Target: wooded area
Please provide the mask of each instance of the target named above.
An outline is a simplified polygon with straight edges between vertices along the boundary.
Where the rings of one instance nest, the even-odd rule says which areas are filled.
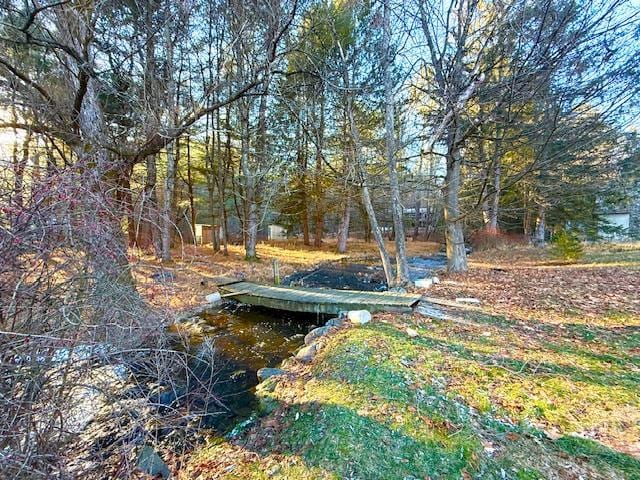
[[[183,258],[188,245],[209,245],[219,259],[239,245],[247,262],[261,262],[257,252],[271,225],[280,225],[291,243],[348,254],[354,241],[375,242],[388,288],[411,289],[408,244],[440,241],[445,247],[449,274],[468,272],[468,245],[481,249],[513,244],[543,247],[551,238],[566,243],[565,253],[582,241],[640,237],[640,143],[638,117],[640,81],[640,9],[634,0],[454,0],[450,1],[342,0],[186,0],[0,1],[0,326],[3,332],[2,401],[12,405],[3,412],[0,448],[17,452],[8,462],[14,470],[47,477],[65,443],[53,415],[45,428],[34,407],[38,382],[48,383],[37,358],[47,358],[54,349],[81,344],[114,344],[118,354],[144,346],[156,353],[153,362],[136,352],[147,377],[186,365],[182,352],[167,353],[158,326],[167,323],[167,313],[152,309],[137,287],[131,266],[139,256],[154,256],[167,268]],[[59,379],[38,404],[59,411],[64,400]],[[621,211],[631,213],[626,227],[606,222]],[[31,364],[31,373],[16,373],[16,363]]]

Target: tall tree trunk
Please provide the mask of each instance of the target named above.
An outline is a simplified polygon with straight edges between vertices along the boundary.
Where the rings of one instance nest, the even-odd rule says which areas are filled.
[[[354,150],[352,142],[347,142],[344,158],[343,175],[344,184],[343,185],[343,202],[341,219],[338,232],[337,245],[337,251],[340,253],[346,253],[347,251],[350,223],[350,219],[352,198],[350,189],[352,188],[349,180],[351,176],[351,168],[355,162],[354,157]],[[348,139],[349,137],[348,119],[344,120],[344,137]]]
[[[131,183],[132,167],[129,166],[121,170],[121,175],[119,181],[119,200],[124,209],[127,226],[128,246],[135,246],[137,239],[137,228],[135,220],[133,198],[131,188]]]
[[[156,255],[160,255],[158,223],[157,175],[156,160],[155,154],[146,158],[146,172],[145,183],[143,188],[140,212],[141,217],[137,223],[138,229],[136,242],[139,248],[146,250],[153,249]]]
[[[297,135],[299,139],[298,144],[298,165],[300,170],[299,183],[298,187],[300,192],[299,199],[300,220],[303,234],[303,244],[306,246],[310,245],[309,213],[307,189],[307,152],[306,135],[299,127]]]
[[[224,212],[224,194],[227,170],[226,163],[223,158],[221,130],[222,129],[220,108],[216,112],[216,129],[214,133],[216,140],[216,164],[217,166],[216,185],[218,192],[217,218],[219,223],[218,225],[214,224],[213,225],[212,235],[215,240],[214,247],[218,252],[221,248],[221,235]],[[218,72],[220,67],[219,62],[218,63]],[[219,73],[217,73],[217,78],[219,78]]]
[[[249,104],[247,99],[242,99],[239,106],[241,138],[241,168],[243,175],[244,199],[244,219],[243,226],[245,253],[246,260],[252,260],[257,258],[256,247],[257,247],[258,213],[255,186],[255,173],[249,164],[250,160],[249,123]]]
[[[315,223],[314,246],[319,248],[322,244],[324,225],[324,207],[322,181],[323,153],[325,121],[325,103],[324,88],[323,86],[320,95],[320,100],[319,123],[316,130],[316,155],[314,188],[315,208]]]
[[[340,253],[346,253],[347,251],[350,222],[351,200],[351,196],[347,186],[345,189],[345,193],[343,197],[343,202],[342,213],[338,232],[337,245],[337,251]]]
[[[347,113],[349,121],[351,137],[354,146],[355,158],[355,164],[361,184],[362,195],[362,199],[371,227],[372,233],[376,241],[383,266],[386,280],[389,287],[395,286],[395,281],[394,274],[390,258],[385,245],[383,236],[377,220],[376,214],[373,206],[368,185],[368,177],[362,156],[362,145],[359,130],[355,121],[355,117],[353,111],[353,102],[351,97],[347,98]]]
[[[128,259],[126,239],[122,228],[123,210],[116,197],[120,165],[109,156],[102,144],[106,135],[103,115],[94,78],[85,71],[75,58],[68,57],[70,71],[67,80],[70,91],[75,93],[78,106],[76,122],[83,140],[72,148],[84,170],[78,180],[85,195],[74,207],[76,215],[73,221],[79,221],[77,235],[81,238],[93,281],[93,294],[95,314],[92,323],[103,322],[105,335],[112,330],[106,327],[118,322],[119,315],[126,315],[126,303],[139,301]],[[66,43],[85,55],[84,62],[91,65],[93,61],[92,52],[86,48],[90,34],[84,17],[72,9],[56,10],[56,27]],[[121,308],[113,310],[114,302],[118,302]]]
[[[491,197],[490,214],[488,225],[488,229],[491,233],[496,234],[499,232],[499,204],[501,193],[501,160],[498,158],[494,167],[493,178],[493,192]]]
[[[173,208],[176,178],[177,164],[177,160],[174,149],[176,145],[170,144],[167,148],[166,154],[167,160],[167,166],[161,214],[161,260],[166,261],[171,260],[171,254],[172,234],[174,223],[173,219],[174,215]]]
[[[538,247],[544,247],[546,242],[546,213],[544,205],[539,205],[538,210],[536,221],[536,226],[534,234],[534,245]]]
[[[157,189],[157,155],[150,155],[145,159],[146,169],[146,174],[137,224],[136,241],[137,246],[144,250],[153,250],[157,257],[161,257],[160,216]],[[148,130],[147,135],[151,135],[159,126],[160,103],[158,83],[156,76],[155,50],[156,46],[156,30],[153,19],[154,13],[158,7],[156,0],[146,0],[144,7],[144,32],[140,32],[145,36],[145,45],[144,98],[147,108],[145,114],[145,125]]]
[[[209,214],[211,221],[211,239],[213,250],[217,252],[220,248],[217,237],[216,228],[217,220],[215,204],[216,204],[215,187],[218,181],[217,176],[217,172],[216,161],[221,163],[220,157],[214,159],[215,148],[218,143],[216,141],[215,130],[220,127],[217,125],[213,130],[209,142],[207,140],[205,157],[207,169],[206,175],[209,210]],[[213,125],[213,116],[211,119]]]
[[[491,209],[489,201],[489,196],[488,189],[489,191],[490,172],[491,168],[487,161],[484,145],[485,143],[482,137],[482,131],[480,131],[480,135],[478,149],[479,164],[487,167],[483,168],[482,181],[482,187],[481,194],[482,201],[481,206],[483,225],[485,230],[489,230],[489,225],[491,218]]]
[[[397,169],[395,127],[394,117],[395,113],[395,105],[391,72],[392,65],[390,40],[391,34],[389,0],[384,0],[384,32],[383,39],[385,108],[385,146],[389,175],[392,215],[396,249],[396,272],[395,285],[400,286],[411,284],[405,244],[404,216]]]
[[[444,212],[445,228],[446,250],[448,263],[447,268],[449,272],[466,272],[468,268],[464,240],[463,226],[460,214],[459,199],[459,195],[461,183],[461,154],[457,142],[456,127],[454,125],[448,136],[447,168],[443,190],[444,196]]]
[[[218,191],[221,208],[222,217],[221,232],[224,257],[228,255],[228,222],[226,204],[226,199],[225,195],[226,191],[226,183],[231,167],[232,160],[231,157],[231,128],[230,123],[231,109],[230,105],[228,105],[225,112],[225,132],[226,136],[225,140],[224,173],[220,181]]]
[[[196,244],[195,230],[196,220],[196,214],[194,197],[193,180],[192,175],[191,160],[190,137],[187,135],[186,142],[187,172],[187,184],[189,204],[190,214],[190,227],[191,239],[194,244]]]
[[[176,154],[178,142],[176,140],[175,144],[171,143],[166,147],[166,156],[167,160],[166,175],[161,213],[161,260],[166,261],[171,260],[171,255],[172,233],[174,224],[173,217],[173,210],[177,168],[177,163],[178,159]],[[171,22],[167,21],[164,28],[167,69],[167,82],[166,89],[168,112],[167,110],[166,120],[169,128],[173,127],[177,109],[177,88],[174,76],[174,48],[172,36]]]

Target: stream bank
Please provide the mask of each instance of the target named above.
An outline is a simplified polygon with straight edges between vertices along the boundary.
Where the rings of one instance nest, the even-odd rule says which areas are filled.
[[[203,423],[203,427],[214,428],[217,432],[224,433],[236,423],[251,415],[258,404],[253,390],[258,383],[258,370],[278,367],[282,361],[295,353],[304,343],[304,338],[307,333],[325,322],[327,317],[321,315],[305,314],[264,309],[229,302],[219,308],[200,314],[172,329],[176,332],[182,327],[188,330],[188,346],[191,358],[198,359],[202,351],[213,346],[213,362],[200,364],[193,362],[191,370],[194,380],[183,379],[187,385],[215,381],[213,391],[224,408],[219,403],[211,404]]]
[[[255,410],[258,404],[254,390],[258,382],[258,370],[279,367],[281,362],[292,355],[305,344],[304,336],[317,327],[325,325],[331,315],[298,314],[291,312],[258,308],[231,302],[227,302],[218,309],[208,311],[190,319],[186,325],[189,332],[188,341],[191,357],[196,360],[191,369],[194,379],[186,379],[186,385],[206,383],[215,378],[214,392],[218,401],[208,406],[203,426],[225,433],[236,423],[248,418]],[[322,264],[310,270],[296,272],[283,280],[283,284],[319,288],[335,288],[347,290],[384,291],[387,287],[381,266],[366,262],[334,262]],[[413,280],[430,276],[446,266],[446,255],[437,254],[428,256],[414,256],[409,259],[410,275]],[[198,362],[201,348],[212,348],[215,354],[212,364]],[[160,402],[169,405],[183,392],[172,389]]]
[[[503,342],[523,355],[539,354],[540,346],[513,345],[513,340],[526,326],[505,323],[504,319],[483,317],[462,324],[414,315],[376,314],[371,324],[340,329],[323,338],[315,358],[310,363],[286,362],[284,374],[268,378],[257,387],[262,407],[259,415],[236,430],[234,436],[202,447],[189,456],[178,477],[183,480],[291,479],[332,480],[351,478],[378,480],[456,479],[509,480],[575,479],[620,480],[640,478],[640,461],[576,433],[557,416],[535,416],[543,399],[554,399],[559,407],[551,413],[561,415],[565,403],[576,403],[565,415],[572,420],[580,407],[589,410],[591,398],[568,398],[549,378],[551,374],[555,382],[570,381],[561,371],[556,376],[546,371],[509,374],[505,357],[493,356],[491,364],[486,357],[491,341]],[[524,392],[518,397],[509,397],[510,405],[499,395],[513,390]],[[484,338],[481,354],[473,339]],[[615,408],[624,410],[626,400],[620,398]],[[585,414],[583,425],[588,428],[589,416]],[[611,399],[603,398],[597,408]],[[560,330],[555,335],[568,335]]]

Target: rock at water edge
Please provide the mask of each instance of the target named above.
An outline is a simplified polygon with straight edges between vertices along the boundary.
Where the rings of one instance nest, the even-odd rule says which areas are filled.
[[[347,317],[353,324],[360,325],[370,322],[372,317],[370,312],[366,310],[355,310],[347,312]]]
[[[170,474],[168,467],[159,455],[155,451],[152,447],[145,445],[142,449],[138,458],[137,467],[143,472],[153,476],[159,475],[163,478],[168,478]]]
[[[312,330],[304,337],[304,341],[305,345],[309,345],[321,337],[325,335],[330,331],[331,327],[325,326],[323,327],[319,327]]]
[[[262,368],[257,371],[257,376],[259,381],[263,381],[273,376],[280,375],[286,373],[285,371],[279,368]]]
[[[338,318],[333,318],[327,321],[325,325],[327,327],[335,327],[339,328],[345,325],[345,319],[340,317],[336,317]]]
[[[216,292],[209,294],[205,297],[207,302],[211,304],[219,303],[220,302],[222,298],[220,293],[219,292]]]
[[[307,363],[313,360],[317,352],[317,344],[313,344],[302,348],[296,355],[296,359],[303,362]]]

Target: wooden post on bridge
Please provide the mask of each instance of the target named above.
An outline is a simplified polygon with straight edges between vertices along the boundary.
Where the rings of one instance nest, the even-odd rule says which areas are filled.
[[[272,262],[273,270],[273,281],[275,285],[280,285],[279,261],[280,260],[276,259],[275,258]]]

